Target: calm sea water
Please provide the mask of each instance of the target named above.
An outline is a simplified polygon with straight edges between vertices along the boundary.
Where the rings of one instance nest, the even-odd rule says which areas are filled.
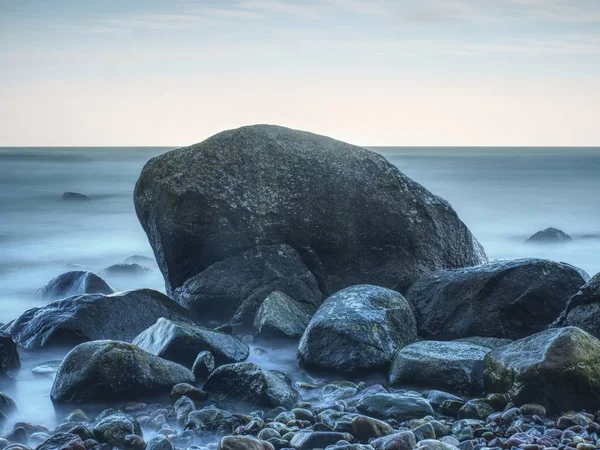
[[[59,273],[77,268],[99,271],[132,255],[153,256],[146,237],[135,215],[132,198],[133,188],[142,167],[149,158],[169,150],[165,148],[0,148],[0,322],[9,321],[28,308],[40,305],[33,297],[36,290]],[[408,175],[451,203],[485,248],[490,258],[511,258],[533,256],[571,263],[593,274],[600,271],[600,148],[403,148],[374,148]],[[54,422],[53,408],[49,400],[50,379],[33,376],[29,369],[43,360],[60,359],[62,355],[23,354],[23,366],[16,385],[7,391],[17,402],[20,411],[11,419],[32,421],[51,426]],[[560,228],[574,237],[574,241],[567,245],[543,247],[523,246],[523,241],[534,232],[550,226]],[[162,276],[156,271],[140,278],[108,280],[117,288],[150,287],[163,290]],[[294,365],[295,356],[291,350],[274,352],[260,361],[268,366]],[[77,191],[93,197],[92,202],[72,203],[62,201],[61,196],[64,191]]]

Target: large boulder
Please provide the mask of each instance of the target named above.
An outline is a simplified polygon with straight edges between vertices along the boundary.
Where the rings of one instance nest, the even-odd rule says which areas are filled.
[[[54,345],[81,343],[90,340],[109,339],[129,341],[142,331],[154,323],[161,317],[184,322],[191,322],[190,312],[160,292],[148,289],[140,289],[108,295],[94,294],[76,296],[54,302],[42,307],[29,309],[15,320],[2,327],[2,331],[9,333],[18,345],[27,349],[32,349]]]
[[[600,273],[593,277],[582,287],[580,291],[570,298],[564,310],[554,324],[556,326],[575,326],[581,328],[600,340]]]
[[[561,411],[586,409],[591,412],[596,412],[600,403],[600,341],[584,331],[575,327],[549,329],[494,350],[486,355],[484,378],[486,391],[492,393],[503,392],[508,394],[517,406],[529,403],[541,404],[551,413],[560,413]]]
[[[475,265],[487,261],[483,250],[449,204],[407,177],[381,156],[368,150],[315,134],[270,125],[256,125],[222,132],[198,144],[166,153],[150,160],[143,169],[135,189],[134,198],[137,215],[148,236],[169,292],[182,302],[204,313],[208,310],[219,319],[225,319],[250,299],[254,310],[274,290],[282,291],[298,301],[312,303],[314,299],[298,295],[304,279],[281,273],[277,287],[272,285],[281,258],[275,258],[267,249],[289,253],[299,274],[309,271],[314,275],[324,296],[348,286],[360,283],[371,283],[404,291],[422,274],[436,269]],[[240,257],[253,260],[258,269],[220,283],[204,273],[218,263],[217,272],[236,274],[229,266],[238,266]],[[211,293],[185,284],[195,277],[200,277],[196,284],[211,286]],[[261,288],[266,284],[271,284],[268,291]]]
[[[292,387],[290,379],[284,373],[265,369],[253,363],[246,362],[225,365],[218,368],[209,376],[203,388],[208,393],[224,401],[244,402],[250,405],[274,408],[280,406],[291,408],[300,398],[298,392]]]
[[[464,342],[421,341],[409,345],[399,350],[392,360],[389,375],[389,382],[412,386],[420,386],[471,395],[478,395],[483,393],[483,382],[484,356],[492,349]]]
[[[381,287],[369,285],[357,285],[341,290],[327,299],[312,318],[299,343],[298,356],[300,364],[307,368],[312,368],[327,371],[347,373],[357,373],[378,370],[386,370],[392,358],[397,350],[410,343],[416,338],[416,324],[410,305],[399,292]]]
[[[104,340],[83,343],[75,347],[64,359],[54,381],[51,392],[51,398],[54,403],[61,404],[100,403],[115,401],[123,402],[170,393],[172,387],[179,383],[194,383],[195,379],[191,371],[180,365],[163,359],[142,350],[131,344],[117,341]]]
[[[65,298],[77,295],[90,294],[111,294],[115,292],[113,288],[109,285],[100,277],[93,272],[85,271],[70,271],[60,275],[50,281],[36,292],[36,297],[51,301]]]
[[[282,292],[276,292],[270,294],[264,301],[257,313],[254,322],[254,327],[260,335],[293,338],[300,338],[304,332],[315,310],[308,305],[296,301]]]
[[[211,352],[217,364],[243,361],[248,357],[249,351],[248,345],[231,335],[187,323],[175,322],[161,317],[157,322],[142,332],[133,340],[133,344],[148,352],[191,368],[199,352],[207,350]]]
[[[542,330],[552,323],[565,306],[568,299],[584,284],[588,277],[584,272],[568,264],[536,259],[522,259],[511,261],[499,261],[476,267],[435,272],[425,275],[410,288],[405,297],[414,305],[420,335],[428,339],[448,340],[474,336],[485,336],[514,339],[522,338]]]

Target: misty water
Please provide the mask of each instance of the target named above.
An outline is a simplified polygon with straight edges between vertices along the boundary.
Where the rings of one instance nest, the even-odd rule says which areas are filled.
[[[148,159],[169,149],[161,148],[0,148],[0,323],[7,323],[29,308],[42,305],[34,297],[35,291],[61,272],[81,268],[98,272],[133,255],[152,256],[152,252],[134,211],[132,195],[137,176]],[[592,274],[600,271],[600,148],[376,148],[406,174],[449,201],[485,248],[490,259],[528,257],[540,257],[573,264]],[[57,424],[49,395],[52,381],[50,377],[31,374],[31,368],[44,361],[62,359],[64,351],[21,353],[22,365],[16,383],[4,391],[17,402],[19,410],[10,421],[24,420],[48,426]],[[267,367],[294,372],[297,378],[302,376],[296,367],[294,348],[282,346],[264,351],[255,347],[250,358]],[[565,245],[539,246],[524,245],[524,240],[533,233],[550,226],[562,229],[575,239]],[[135,278],[106,279],[117,289],[148,287],[165,290],[160,272],[156,270]],[[94,198],[87,202],[68,202],[60,199],[64,191],[81,192]]]

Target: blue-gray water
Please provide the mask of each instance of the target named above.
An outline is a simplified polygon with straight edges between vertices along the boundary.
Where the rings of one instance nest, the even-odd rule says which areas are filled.
[[[151,256],[152,252],[135,215],[132,198],[133,187],[143,165],[151,157],[169,149],[163,148],[0,148],[0,322],[9,321],[28,308],[40,305],[33,297],[37,289],[55,276],[74,267],[83,267],[97,272],[134,254]],[[485,248],[490,258],[540,257],[571,263],[593,274],[600,270],[600,148],[376,148],[405,173],[451,203]],[[53,417],[49,394],[51,380],[33,376],[29,369],[41,359],[57,359],[62,355],[24,356],[24,364],[15,387],[6,391],[17,400],[19,411],[12,420],[28,420],[52,426]],[[575,238],[571,244],[545,247],[523,245],[523,241],[534,232],[550,226],[561,228]],[[162,278],[157,271],[141,278],[109,280],[116,288],[150,287],[163,289]],[[294,353],[278,351],[262,362],[276,366],[293,365]],[[77,191],[93,197],[93,201],[81,203],[61,202],[61,194],[66,191]]]

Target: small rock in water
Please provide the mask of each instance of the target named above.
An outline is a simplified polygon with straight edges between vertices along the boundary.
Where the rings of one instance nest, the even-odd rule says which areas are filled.
[[[49,361],[38,365],[31,369],[31,372],[36,375],[42,376],[46,376],[52,378],[55,376],[63,360],[56,360],[54,361]]]
[[[66,201],[79,202],[92,200],[92,198],[86,195],[80,193],[74,192],[66,192],[62,194],[62,200]]]
[[[534,234],[525,241],[525,243],[532,244],[548,244],[563,243],[572,241],[572,238],[561,230],[554,228],[550,227],[541,231],[539,231]]]

